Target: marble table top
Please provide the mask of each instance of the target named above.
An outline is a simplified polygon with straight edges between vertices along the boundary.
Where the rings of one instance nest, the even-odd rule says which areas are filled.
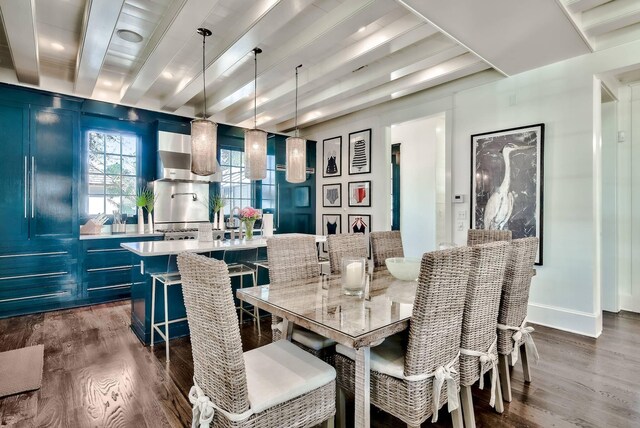
[[[258,307],[347,346],[357,349],[371,344],[406,328],[412,313],[417,285],[416,281],[402,281],[395,279],[384,269],[370,274],[365,292],[361,297],[345,295],[342,291],[340,276],[323,276],[306,280],[283,283],[272,283],[267,285],[236,290],[245,302],[259,306]]]
[[[266,247],[267,238],[255,237],[250,241],[245,239],[204,241],[194,240],[147,241],[143,242],[134,242],[122,243],[121,247],[143,257],[174,255],[183,252],[188,252],[203,253],[216,251],[233,250],[239,250],[255,248]],[[327,237],[319,235],[314,235],[317,243],[325,242]]]

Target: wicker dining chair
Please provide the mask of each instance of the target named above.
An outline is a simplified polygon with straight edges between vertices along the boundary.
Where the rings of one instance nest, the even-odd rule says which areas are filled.
[[[525,382],[531,382],[531,374],[528,360],[532,358],[537,362],[539,356],[531,335],[533,328],[526,325],[526,320],[531,280],[534,273],[533,268],[538,250],[539,240],[533,237],[511,240],[511,254],[508,261],[503,284],[498,320],[498,340],[499,368],[502,393],[504,400],[510,402],[512,400],[510,375],[508,366],[510,361],[512,365],[516,364],[519,356],[521,360]]]
[[[452,416],[454,427],[462,427],[462,417],[459,405],[459,362],[462,319],[472,258],[472,250],[468,246],[453,249],[434,251],[423,255],[406,347],[404,336],[394,335],[375,347],[371,347],[370,384],[370,398],[372,404],[402,420],[409,427],[419,427],[430,415],[436,423],[440,407],[447,403]],[[335,365],[338,375],[339,394],[346,392],[353,396],[355,377],[355,351],[338,344]],[[339,396],[339,406],[344,402],[343,398]]]
[[[490,403],[501,414],[504,409],[500,392],[498,368],[497,335],[496,331],[500,299],[506,266],[510,253],[510,243],[504,241],[478,245],[471,247],[473,256],[472,267],[469,279],[462,322],[460,369],[461,399],[465,427],[470,428],[475,427],[474,407],[470,387],[479,381],[480,389],[484,388],[484,381],[485,373],[491,372]]]
[[[341,274],[341,265],[343,257],[357,257],[368,258],[368,243],[365,236],[361,234],[336,234],[327,236],[327,241],[330,264],[330,270],[332,274]]]
[[[498,241],[512,241],[512,232],[509,230],[478,229],[469,229],[467,236],[467,245],[471,246],[493,242]]]
[[[280,341],[243,353],[237,314],[235,310],[230,279],[225,262],[189,253],[183,253],[178,256],[178,267],[183,279],[183,292],[191,338],[194,371],[193,386],[189,393],[189,399],[193,406],[193,426],[203,427],[306,427],[322,423],[326,426],[332,426],[335,412],[335,370],[327,364],[286,341]]]
[[[271,237],[267,239],[267,255],[269,266],[269,279],[272,283],[293,281],[319,277],[321,273],[317,252],[315,237],[302,235],[294,236],[283,236]],[[335,351],[335,341],[298,326],[294,326],[291,338],[292,342],[308,352],[332,364]],[[282,337],[282,318],[272,315],[272,341],[279,341]]]
[[[399,257],[404,257],[403,245],[400,231],[379,231],[370,233],[370,239],[372,250],[372,256],[374,267],[384,267],[386,258]]]

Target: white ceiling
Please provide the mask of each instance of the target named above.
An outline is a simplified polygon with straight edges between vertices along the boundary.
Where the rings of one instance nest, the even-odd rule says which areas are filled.
[[[206,48],[207,114],[217,121],[247,127],[253,127],[253,47],[260,47],[264,52],[258,56],[258,126],[270,131],[289,131],[293,126],[295,82],[294,68],[300,64],[299,123],[305,126],[471,75],[480,83],[498,74],[510,75],[631,40],[640,39],[640,0],[296,0],[0,0],[0,77],[2,81],[162,111],[191,115],[202,110],[202,40],[195,30],[202,25],[213,31]],[[123,40],[117,30],[131,30],[143,37],[139,43]]]

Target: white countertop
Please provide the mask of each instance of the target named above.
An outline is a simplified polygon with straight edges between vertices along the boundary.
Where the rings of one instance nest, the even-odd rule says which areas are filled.
[[[124,239],[127,238],[152,237],[159,237],[164,236],[164,233],[159,232],[149,233],[138,233],[133,232],[129,233],[104,233],[92,235],[80,235],[79,240],[109,239],[116,238]]]
[[[183,252],[190,252],[203,253],[215,251],[232,250],[240,250],[254,248],[266,247],[267,238],[255,237],[251,240],[217,240],[206,242],[195,240],[148,241],[144,242],[135,242],[121,243],[121,247],[126,249],[142,257],[174,255]],[[326,241],[326,237],[319,235],[314,235],[318,244]],[[282,234],[276,236],[284,236]]]

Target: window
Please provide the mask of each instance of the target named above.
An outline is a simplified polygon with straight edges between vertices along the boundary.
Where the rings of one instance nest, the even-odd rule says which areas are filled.
[[[262,209],[272,209],[272,210],[276,208],[276,192],[275,169],[275,155],[267,155],[267,174],[266,178],[262,182]]]
[[[243,208],[252,205],[252,188],[251,181],[245,177],[245,159],[244,152],[238,150],[220,149],[220,163],[222,170],[222,182],[220,183],[223,197],[226,203],[224,210],[225,214],[230,214],[232,209],[235,207]]]
[[[111,214],[115,211],[129,215],[136,215],[136,208],[137,150],[138,137],[136,135],[113,132],[88,131],[88,214],[93,215],[101,213]]]

